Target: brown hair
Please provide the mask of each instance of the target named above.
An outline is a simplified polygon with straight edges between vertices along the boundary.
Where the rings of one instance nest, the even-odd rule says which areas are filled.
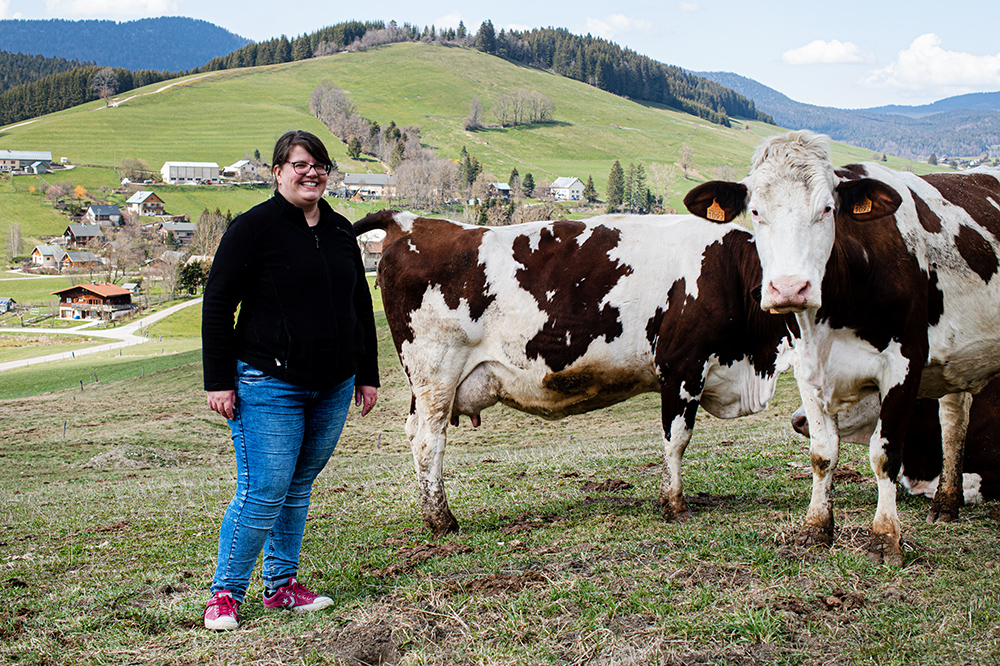
[[[286,163],[293,146],[300,146],[310,153],[315,160],[324,165],[332,166],[333,162],[330,158],[325,146],[319,138],[310,132],[302,130],[293,130],[287,132],[279,138],[274,147],[272,162],[272,169]]]

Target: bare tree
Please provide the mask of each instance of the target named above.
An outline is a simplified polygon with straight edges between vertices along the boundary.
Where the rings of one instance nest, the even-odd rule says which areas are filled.
[[[481,118],[483,111],[482,103],[478,97],[473,97],[473,98],[470,104],[470,111],[465,121],[463,126],[465,130],[476,130],[481,128],[482,126],[480,118]]]
[[[733,182],[739,180],[739,173],[737,169],[729,165],[720,165],[715,170],[715,178],[716,180]]]
[[[192,254],[209,256],[214,255],[220,241],[228,226],[228,221],[218,208],[215,212],[210,212],[206,209],[199,215],[197,226],[189,248]]]
[[[102,68],[95,73],[91,81],[90,87],[100,98],[104,100],[107,106],[109,106],[111,97],[117,92],[119,83],[114,68],[109,66]]]
[[[122,178],[127,178],[133,182],[140,182],[145,179],[150,172],[149,166],[141,159],[127,157],[120,160],[119,170]]]
[[[23,247],[23,242],[19,223],[14,222],[9,225],[7,237],[7,253],[10,260],[12,261],[21,254]]]
[[[694,168],[694,150],[687,144],[681,146],[678,165],[683,169],[684,177],[688,179],[688,174],[689,170]]]

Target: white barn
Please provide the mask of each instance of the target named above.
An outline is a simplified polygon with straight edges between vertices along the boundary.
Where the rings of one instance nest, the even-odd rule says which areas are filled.
[[[196,184],[217,181],[220,176],[220,168],[218,164],[213,162],[172,162],[165,162],[161,170],[161,175],[164,182],[172,184]]]

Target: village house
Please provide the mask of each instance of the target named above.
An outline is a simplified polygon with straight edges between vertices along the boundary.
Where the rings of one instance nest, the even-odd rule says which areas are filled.
[[[345,198],[359,197],[363,199],[382,199],[394,194],[396,179],[395,175],[377,174],[354,174],[346,173],[341,184],[343,188]]]
[[[84,248],[102,238],[102,232],[100,227],[95,224],[70,224],[64,232],[63,237],[65,239],[67,247]]]
[[[180,245],[184,245],[190,242],[194,235],[197,229],[197,224],[190,222],[164,222],[158,226],[159,233],[165,238],[172,234],[174,241]]]
[[[231,178],[241,180],[254,178],[256,175],[256,168],[252,162],[246,158],[238,161],[222,170],[222,177]]]
[[[578,178],[574,177],[560,177],[551,183],[549,189],[551,194],[556,200],[575,201],[582,200],[585,186],[583,182]]]
[[[162,215],[165,213],[163,200],[152,191],[139,191],[132,195],[126,202],[128,211],[141,216],[151,216]]]
[[[94,205],[89,206],[83,217],[84,223],[93,224],[104,227],[111,226],[120,226],[122,223],[122,213],[117,205]]]
[[[130,314],[133,309],[130,291],[111,283],[91,283],[77,285],[59,290],[50,293],[59,297],[59,318],[74,320],[99,320],[110,321]]]
[[[383,242],[386,234],[384,230],[373,230],[357,238],[361,252],[365,270],[370,272],[377,270],[378,264],[382,256]]]
[[[31,262],[33,266],[55,270],[59,270],[63,256],[66,254],[64,248],[54,245],[36,245],[31,254]]]
[[[50,171],[52,159],[51,151],[24,151],[0,150],[0,171],[9,172],[46,173]]]
[[[220,166],[214,162],[168,162],[161,167],[161,175],[164,182],[171,184],[193,184],[210,183],[218,180],[220,176]]]
[[[65,252],[59,263],[59,268],[60,272],[78,272],[96,269],[103,266],[103,261],[99,256],[90,251],[71,251]]]
[[[13,298],[7,297],[0,297],[0,313],[6,313],[14,311],[16,308],[16,302]]]
[[[489,197],[495,199],[502,199],[507,200],[511,198],[512,194],[511,189],[508,183],[499,182],[489,183]]]

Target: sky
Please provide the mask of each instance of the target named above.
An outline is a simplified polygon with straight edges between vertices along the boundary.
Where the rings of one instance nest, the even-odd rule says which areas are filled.
[[[622,0],[612,3],[589,0],[561,3],[515,0],[493,3],[474,3],[451,0],[384,0],[369,4],[281,0],[0,0],[0,19],[106,19],[125,21],[158,16],[185,16],[207,21],[258,42],[282,35],[293,37],[348,20],[380,20],[441,28],[458,27],[460,20],[473,33],[488,19],[497,31],[552,27],[600,37],[664,63],[695,71],[729,71],[751,78],[801,102],[843,108],[863,108],[889,104],[920,105],[958,94],[1000,91],[1000,3],[995,0],[883,0],[824,2],[805,0]]]

